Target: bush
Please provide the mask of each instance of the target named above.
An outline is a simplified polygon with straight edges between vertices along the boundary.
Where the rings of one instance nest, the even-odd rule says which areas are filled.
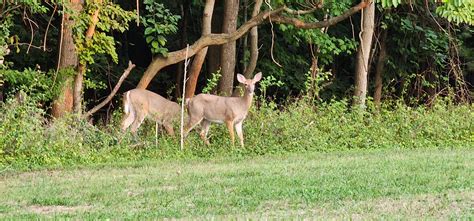
[[[208,158],[218,156],[247,156],[267,154],[281,154],[289,152],[318,151],[328,151],[354,149],[400,148],[454,148],[474,146],[474,135],[472,130],[474,121],[472,106],[457,106],[447,102],[439,102],[431,108],[419,107],[409,107],[401,103],[385,104],[379,112],[369,105],[367,110],[350,110],[347,101],[334,101],[314,106],[303,100],[294,102],[283,108],[278,108],[272,103],[261,103],[258,108],[252,108],[244,124],[245,148],[241,149],[237,139],[234,148],[230,143],[228,132],[223,125],[212,124],[210,134],[211,145],[205,146],[196,132],[192,132],[186,140],[185,150],[179,150],[179,137],[155,136],[155,126],[152,122],[140,127],[139,137],[133,137],[130,133],[122,134],[118,128],[120,116],[116,113],[111,124],[103,126],[95,126],[71,116],[50,122],[46,121],[44,111],[28,100],[21,104],[10,100],[0,108],[0,168],[31,169],[50,167],[55,167],[149,159],[182,158]]]

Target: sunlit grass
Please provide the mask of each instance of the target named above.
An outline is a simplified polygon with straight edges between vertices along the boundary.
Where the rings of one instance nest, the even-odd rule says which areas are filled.
[[[4,174],[0,179],[0,218],[43,218],[47,217],[64,218],[134,218],[196,217],[204,219],[214,217],[223,219],[235,217],[259,218],[268,217],[315,217],[332,218],[343,217],[350,218],[393,217],[415,218],[419,217],[448,218],[473,217],[472,203],[474,199],[474,149],[438,150],[434,149],[406,150],[360,150],[326,153],[301,153],[241,158],[225,157],[214,159],[146,161],[116,165],[111,164],[75,169]]]

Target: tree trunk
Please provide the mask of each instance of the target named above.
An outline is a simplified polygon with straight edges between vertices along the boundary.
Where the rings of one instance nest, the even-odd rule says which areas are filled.
[[[376,67],[375,74],[375,84],[374,99],[374,103],[378,109],[379,108],[380,108],[382,93],[382,74],[384,71],[384,67],[387,55],[386,52],[386,44],[387,32],[386,30],[382,30],[382,32],[380,40],[380,48]]]
[[[250,40],[250,55],[249,62],[245,69],[243,75],[248,79],[252,78],[255,70],[258,59],[259,52],[258,51],[258,26],[256,26],[251,29],[249,34]],[[256,0],[252,13],[252,17],[253,17],[257,16],[260,12],[261,6],[263,2],[263,0]],[[234,96],[236,96],[240,94],[240,92],[238,88],[237,87],[234,92]],[[244,86],[243,84],[239,84],[240,86],[239,88],[243,88]]]
[[[369,6],[363,9],[361,19],[361,33],[359,34],[361,42],[358,51],[356,64],[355,79],[355,85],[353,105],[356,106],[365,107],[366,102],[368,74],[370,68],[369,65],[370,50],[372,45],[372,41],[374,25],[375,9],[375,4],[370,2]]]
[[[189,78],[186,84],[186,88],[185,97],[190,98],[194,95],[198,78],[207,53],[208,48],[206,46],[196,54],[194,58],[190,69]],[[211,34],[212,12],[213,14],[215,0],[207,0],[204,10],[202,24],[202,36],[206,35]]]
[[[258,49],[258,26],[256,26],[251,29],[249,34],[250,40],[250,58],[249,63],[247,66],[243,75],[248,79],[252,77],[253,77],[253,73],[255,70],[257,63],[259,54]],[[256,0],[252,14],[252,18],[253,17],[257,16],[260,12],[261,7],[263,0]]]
[[[78,63],[78,57],[76,52],[75,47],[73,36],[72,29],[74,25],[74,21],[69,13],[67,13],[67,10],[64,10],[62,25],[62,30],[60,44],[60,54],[58,64],[58,70],[69,68],[76,70]],[[58,79],[61,83],[60,90],[58,95],[55,99],[52,104],[52,108],[51,113],[53,117],[58,118],[62,117],[67,113],[71,113],[73,109],[73,86],[74,76],[70,75],[62,74]],[[74,12],[78,12],[82,9],[81,0],[71,0],[69,1],[71,8],[69,9]]]
[[[86,71],[86,64],[80,63],[79,64],[79,66],[76,75],[74,79],[74,89],[73,93],[74,101],[74,112],[78,114],[82,114],[82,103],[83,93],[82,95],[83,87],[84,75]],[[88,29],[85,34],[86,40],[86,41],[91,40],[95,32],[95,29],[97,24],[99,20],[100,9],[100,5],[94,12],[91,16],[91,22],[89,25]],[[101,4],[103,0],[95,0],[97,4]]]
[[[236,62],[236,41],[232,41],[227,43],[222,46],[221,57],[221,66],[222,68],[221,73],[222,75],[218,86],[218,90],[219,94],[226,96],[230,96],[233,90],[234,74]],[[224,11],[222,31],[224,33],[230,33],[235,32],[237,24],[238,13],[239,5],[239,0],[226,0],[224,6]]]

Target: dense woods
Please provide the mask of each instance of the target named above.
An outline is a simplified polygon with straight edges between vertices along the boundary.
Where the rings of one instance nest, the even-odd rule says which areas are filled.
[[[42,148],[66,148],[69,144],[64,140],[73,139],[94,156],[96,148],[111,147],[100,151],[116,151],[115,147],[144,146],[165,142],[167,147],[175,147],[176,141],[157,140],[154,125],[141,130],[145,145],[127,136],[123,141],[118,129],[123,93],[134,88],[148,89],[180,104],[183,97],[183,75],[187,74],[184,98],[190,98],[202,92],[227,96],[241,96],[243,86],[236,80],[238,72],[250,80],[258,72],[264,73],[255,90],[255,109],[250,109],[249,127],[245,129],[255,153],[264,153],[263,147],[271,149],[288,142],[287,148],[310,149],[315,145],[330,146],[338,142],[342,147],[409,146],[423,145],[415,141],[401,144],[391,136],[416,137],[413,133],[400,134],[405,130],[427,130],[418,134],[425,143],[435,146],[457,141],[463,146],[472,141],[469,132],[474,79],[474,2],[467,0],[421,1],[389,0],[371,1],[275,0],[233,0],[223,1],[205,0],[153,1],[69,0],[65,1],[3,0],[0,9],[0,78],[1,125],[3,163],[12,162],[20,156],[31,156]],[[386,135],[380,135],[385,141],[363,142],[383,127],[391,127]],[[263,136],[284,135],[269,141],[277,146],[257,141],[258,134]],[[445,114],[449,110],[460,115],[444,119],[436,114]],[[333,136],[346,136],[350,140],[333,142]],[[297,131],[288,131],[300,121],[301,125]],[[442,140],[429,140],[444,133]],[[341,135],[327,128],[339,128]],[[312,140],[319,133],[325,133],[317,140]],[[294,134],[298,138],[296,143],[290,139]],[[166,151],[148,155],[166,155]],[[397,124],[408,119],[408,125]],[[47,160],[39,164],[55,164]],[[356,132],[367,128],[366,134]],[[14,141],[17,136],[27,140]],[[274,122],[265,129],[264,123]],[[40,143],[26,141],[33,138]],[[120,151],[136,151],[132,148]]]
[[[120,88],[119,93],[135,87],[147,88],[173,100],[180,96],[186,45],[190,45],[191,62],[186,97],[199,93],[213,77],[217,84],[210,90],[214,93],[237,96],[236,72],[250,77],[257,71],[262,71],[267,82],[265,96],[280,103],[292,97],[310,93],[320,101],[345,98],[352,99],[354,104],[365,105],[367,96],[373,97],[376,103],[389,99],[402,99],[409,105],[429,104],[437,97],[450,97],[457,102],[471,102],[473,65],[472,46],[473,3],[469,1],[424,2],[384,1],[377,2],[363,1],[222,1],[143,1],[138,4],[125,1],[71,1],[67,2],[7,1],[2,3],[0,54],[2,59],[1,82],[2,101],[22,91],[37,100],[52,116],[59,117],[68,112],[81,113],[91,108],[110,93],[130,60],[138,66]],[[119,96],[115,97],[107,110],[116,109]]]

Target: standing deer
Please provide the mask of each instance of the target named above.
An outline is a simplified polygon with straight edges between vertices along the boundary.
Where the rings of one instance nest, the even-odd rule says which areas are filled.
[[[180,108],[178,104],[168,100],[157,94],[147,90],[141,89],[134,89],[124,93],[123,98],[123,107],[125,115],[122,120],[121,127],[122,131],[125,131],[131,124],[131,131],[134,135],[145,118],[148,117],[163,125],[163,126],[169,135],[174,136],[174,132],[172,124],[173,121],[178,119],[180,112]]]
[[[237,76],[237,80],[241,83],[245,85],[245,92],[243,97],[224,97],[207,94],[200,94],[189,100],[187,107],[189,119],[184,130],[186,135],[198,124],[201,122],[202,129],[200,133],[200,136],[206,144],[209,144],[207,136],[211,122],[221,123],[225,123],[229,131],[232,143],[234,146],[234,125],[242,147],[244,147],[244,141],[242,127],[243,122],[247,115],[248,111],[251,106],[256,83],[262,79],[262,72],[258,72],[253,79],[246,79],[243,75],[239,74]]]

